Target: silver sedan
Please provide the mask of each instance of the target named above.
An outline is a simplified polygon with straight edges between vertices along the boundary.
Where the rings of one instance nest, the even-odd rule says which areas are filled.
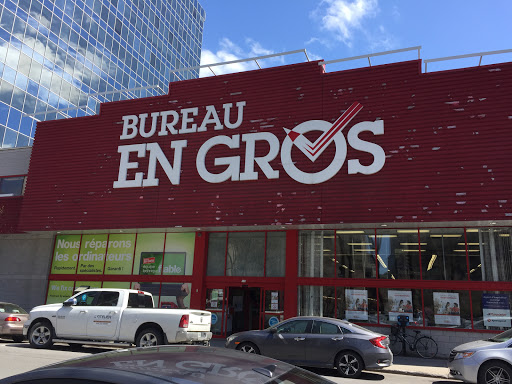
[[[469,383],[488,384],[510,384],[512,379],[512,329],[485,340],[481,340],[463,344],[456,347],[451,351],[448,364],[451,376]]]
[[[386,367],[392,364],[393,356],[389,348],[389,340],[388,336],[376,333],[347,321],[332,318],[303,316],[292,318],[264,330],[256,330],[237,333],[228,337],[226,341],[226,347],[252,353],[260,354],[288,362],[300,366],[336,368],[342,377],[356,378],[360,376],[363,369],[373,369]]]
[[[25,338],[23,335],[23,326],[24,322],[28,319],[28,313],[22,308],[15,304],[4,302],[0,302],[0,337],[4,337],[9,338],[16,342],[22,342]]]

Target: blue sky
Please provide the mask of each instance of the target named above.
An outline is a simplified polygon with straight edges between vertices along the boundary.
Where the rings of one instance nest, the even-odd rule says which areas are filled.
[[[262,0],[255,1],[239,0],[199,0],[206,12],[203,42],[202,64],[216,63],[305,48],[311,60],[332,60],[372,53],[417,46],[422,46],[421,59],[428,59],[512,48],[512,0],[481,1],[473,0],[429,0],[425,1],[407,0]],[[478,57],[445,63],[430,63],[428,71],[478,65]],[[418,58],[416,51],[372,59],[372,65]],[[261,66],[269,66],[305,61],[304,55],[293,55],[288,57],[263,61]],[[512,53],[484,58],[482,63],[512,61]],[[217,74],[253,68],[246,65],[239,65],[234,68],[217,68]],[[352,63],[360,67],[368,64],[367,60]],[[207,75],[207,70],[202,72],[202,76]],[[347,69],[342,66],[333,69]]]

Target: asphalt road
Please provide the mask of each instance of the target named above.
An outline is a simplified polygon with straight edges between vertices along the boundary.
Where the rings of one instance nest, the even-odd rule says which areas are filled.
[[[40,350],[31,348],[27,342],[21,343],[15,343],[11,341],[0,339],[0,375],[0,379],[31,370],[39,367],[58,362],[87,355],[108,351],[109,348],[88,347],[88,346],[72,349],[66,344],[55,344],[52,349],[46,350]],[[378,382],[384,384],[410,384],[412,380],[417,384],[446,384],[461,383],[457,381],[441,380],[436,378],[416,376],[414,378],[410,376],[387,373],[373,372],[364,372],[360,379],[344,379],[337,376],[335,370],[317,369],[310,370],[340,384],[371,382]]]

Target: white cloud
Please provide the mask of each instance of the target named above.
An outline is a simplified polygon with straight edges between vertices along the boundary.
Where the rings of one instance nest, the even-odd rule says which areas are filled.
[[[245,42],[247,46],[245,49],[237,45],[227,38],[223,38],[219,43],[219,49],[215,52],[207,49],[203,49],[201,55],[201,65],[206,65],[251,58],[261,56],[269,55],[274,53],[273,51],[265,48],[258,42],[247,38]],[[240,72],[259,68],[253,60],[248,62],[245,62],[213,67],[212,68],[216,75],[220,75],[228,73]],[[200,71],[200,77],[212,76],[214,74],[207,68],[202,68]],[[275,59],[267,59],[275,62],[277,60],[281,61],[282,59],[277,58]]]
[[[362,22],[366,19],[375,17],[378,10],[378,0],[323,0],[318,9],[314,12],[312,16],[321,20],[321,28],[333,33],[337,39],[351,47],[355,32],[362,29]]]

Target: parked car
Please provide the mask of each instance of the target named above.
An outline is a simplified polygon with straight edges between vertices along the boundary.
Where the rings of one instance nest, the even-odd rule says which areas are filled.
[[[322,317],[310,317],[304,316],[289,319],[266,329],[241,332],[229,336],[226,341],[226,347],[256,354],[260,354],[301,366],[336,368],[342,377],[359,378],[363,369],[373,369],[386,367],[392,365],[393,355],[389,348],[389,340],[388,336],[377,333],[344,320]]]
[[[15,304],[4,302],[0,302],[0,337],[6,338],[10,338],[16,342],[22,342],[25,338],[23,334],[23,326],[24,322],[28,320],[28,313],[22,308]]]
[[[488,384],[511,383],[512,377],[512,329],[511,329],[485,340],[481,340],[467,343],[455,347],[451,352],[449,357],[448,366],[451,376],[469,383]]]
[[[222,348],[199,346],[157,346],[159,347],[137,348],[111,351],[66,361],[0,380],[0,384],[18,384],[40,382],[57,382],[61,383],[74,382],[93,384],[118,383],[123,384],[127,383],[150,384],[166,383],[193,384],[197,383],[248,384],[280,383],[295,384],[333,384],[333,382],[313,373],[283,362],[266,357],[246,354]]]
[[[152,295],[147,292],[128,289],[115,289],[99,288],[83,290],[62,303],[38,306],[31,310],[27,321],[24,325],[24,332],[33,348],[48,348],[56,341],[75,345],[82,343],[132,343],[139,347],[167,344],[188,343],[208,344],[211,337],[211,313],[203,310],[187,309],[172,309],[154,308]]]

